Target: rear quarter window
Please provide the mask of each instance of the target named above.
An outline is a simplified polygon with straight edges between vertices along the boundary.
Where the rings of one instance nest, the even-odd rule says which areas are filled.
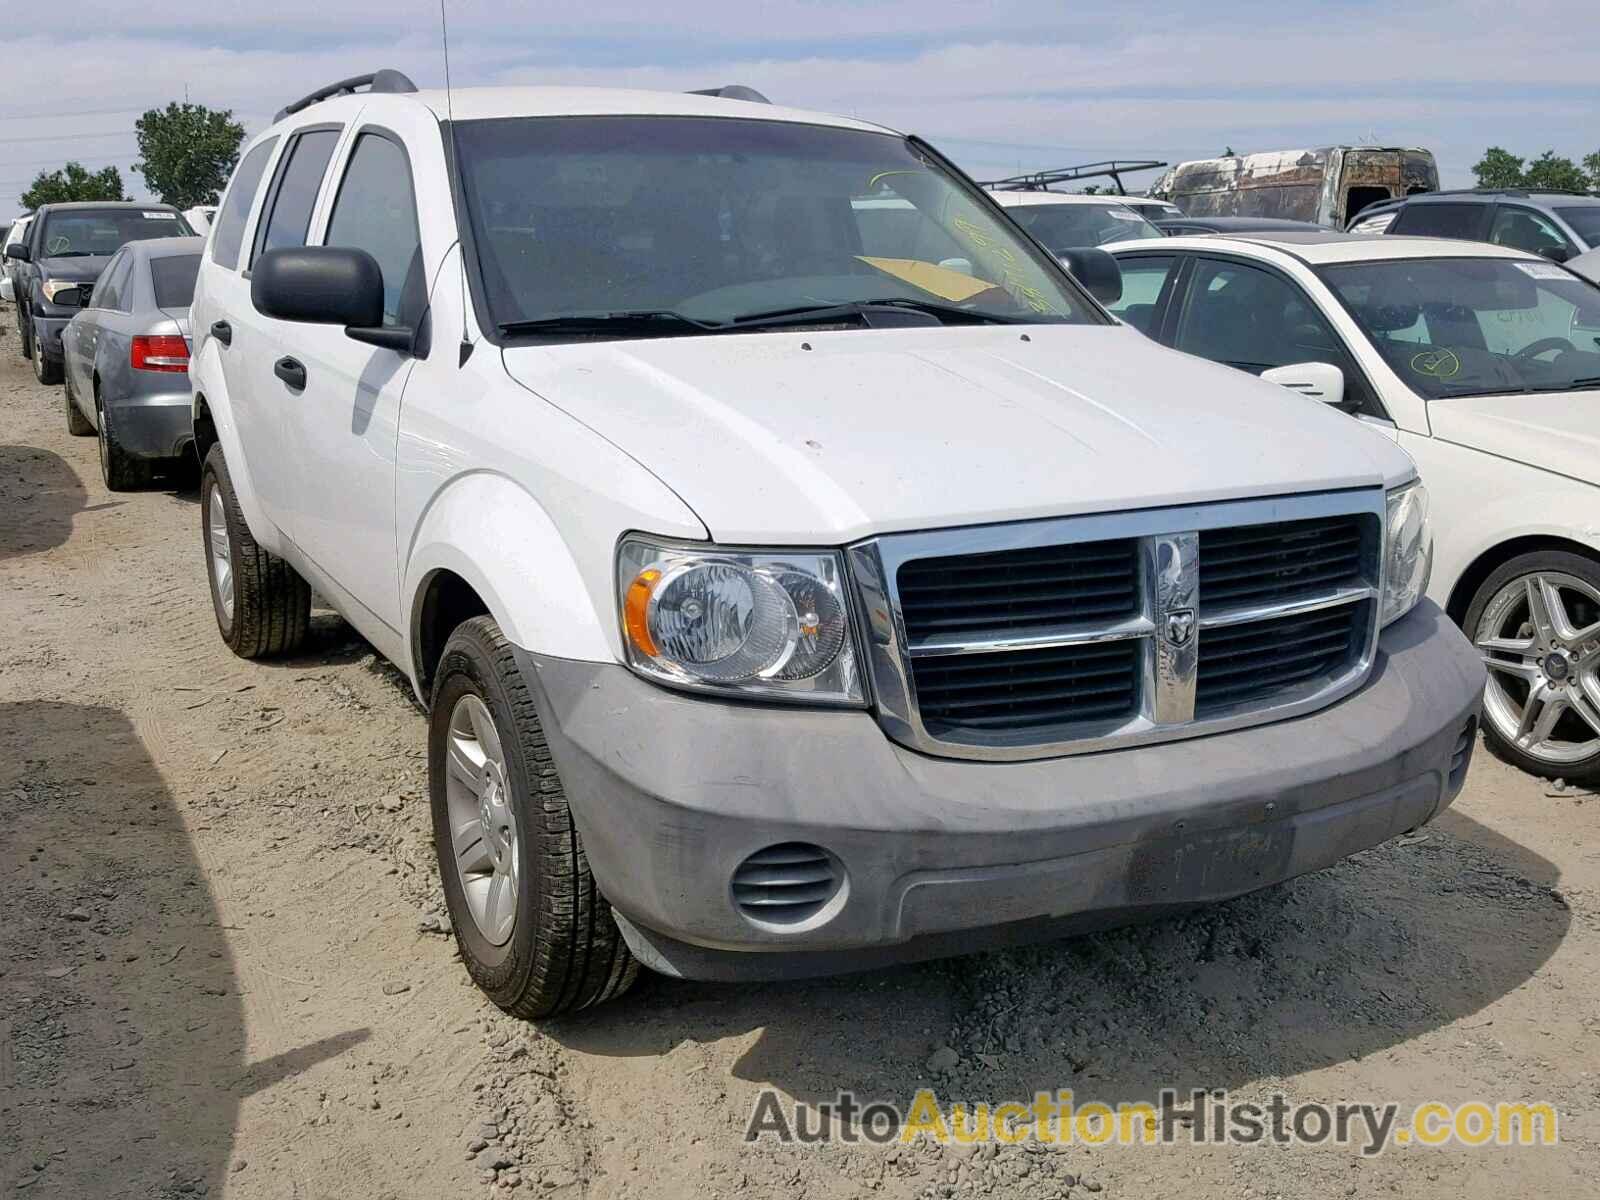
[[[258,144],[247,154],[236,169],[232,183],[217,214],[211,246],[211,260],[231,270],[237,267],[245,226],[277,139],[273,136]]]

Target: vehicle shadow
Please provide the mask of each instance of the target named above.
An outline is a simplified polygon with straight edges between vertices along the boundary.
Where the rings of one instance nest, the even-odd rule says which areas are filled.
[[[1080,1099],[1153,1101],[1162,1087],[1237,1088],[1374,1054],[1476,1012],[1526,982],[1549,958],[1566,935],[1571,913],[1556,892],[1557,870],[1546,860],[1462,815],[1449,812],[1425,829],[1288,884],[1163,921],[1037,946],[836,979],[741,987],[650,978],[637,995],[587,1016],[541,1026],[542,1032],[585,1054],[651,1056],[686,1041],[706,1043],[762,1031],[732,1069],[737,1079],[772,1084],[805,1103],[816,1103],[843,1089],[906,1106],[920,1087],[935,1085],[943,1095],[999,1100],[1073,1087]],[[930,1051],[945,1044],[962,1059],[953,1078],[932,1079],[927,1068]]]
[[[86,508],[86,490],[68,462],[49,450],[23,445],[0,445],[0,561],[48,551],[63,544],[71,534],[74,517]]]
[[[364,1041],[369,1031],[359,1028],[253,1064],[247,1060],[243,1004],[226,933],[180,814],[128,718],[115,709],[38,701],[0,703],[0,894],[6,898],[6,919],[0,922],[0,1153],[0,1194],[34,1197],[220,1195],[230,1164],[238,1107],[244,1097]]]

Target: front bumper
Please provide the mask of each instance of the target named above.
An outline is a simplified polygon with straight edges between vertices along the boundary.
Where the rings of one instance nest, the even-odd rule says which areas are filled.
[[[64,331],[71,319],[71,315],[57,317],[36,313],[32,317],[36,352],[43,352],[50,361],[61,361],[64,356],[62,337]]]
[[[1382,633],[1372,675],[1360,690],[1313,715],[1224,734],[1115,751],[1022,762],[975,762],[928,757],[890,742],[868,713],[774,708],[701,699],[656,688],[618,666],[517,654],[538,693],[546,730],[593,873],[638,957],[655,970],[691,977],[741,979],[833,973],[1100,928],[1241,894],[1323,867],[1429,821],[1453,800],[1463,783],[1482,693],[1483,669],[1470,645],[1436,606],[1426,603]],[[734,901],[730,877],[752,852],[789,841],[823,846],[848,875],[843,899],[823,922],[780,931],[747,920]]]

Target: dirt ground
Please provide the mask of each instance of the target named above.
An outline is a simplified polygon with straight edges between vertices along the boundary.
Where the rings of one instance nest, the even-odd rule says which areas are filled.
[[[402,680],[331,613],[316,617],[314,646],[291,661],[260,665],[233,659],[213,630],[193,490],[111,495],[100,485],[94,440],[67,435],[61,390],[34,383],[6,311],[0,341],[0,1196],[292,1198],[858,1196],[1490,1197],[1595,1194],[1600,1045],[1600,800],[1519,775],[1479,750],[1465,794],[1434,826],[1296,883],[1179,920],[1046,946],[819,982],[746,988],[648,979],[624,1001],[581,1018],[536,1027],[501,1016],[469,986],[441,924],[424,808],[424,720]],[[1152,1099],[1160,1086],[1227,1088],[1239,1099],[1284,1090],[1292,1100],[1548,1100],[1561,1110],[1561,1146],[1535,1149],[1398,1148],[1371,1160],[1348,1148],[1075,1148],[1046,1152],[747,1144],[741,1138],[758,1090],[769,1083],[799,1101],[822,1102],[842,1088],[907,1105],[918,1088],[992,1102],[1068,1086],[1085,1100]]]

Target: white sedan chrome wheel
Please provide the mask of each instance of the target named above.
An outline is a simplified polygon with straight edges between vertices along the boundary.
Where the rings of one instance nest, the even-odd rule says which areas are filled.
[[[1485,697],[1485,717],[1508,743],[1553,769],[1591,759],[1600,752],[1600,591],[1588,582],[1563,572],[1546,571],[1520,576],[1501,586],[1484,609],[1472,636],[1490,672]]]

